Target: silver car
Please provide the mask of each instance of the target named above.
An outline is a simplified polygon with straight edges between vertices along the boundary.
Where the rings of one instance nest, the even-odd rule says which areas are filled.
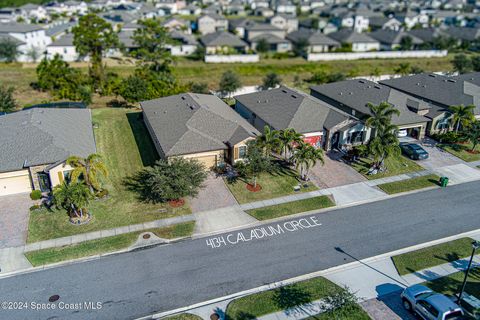
[[[414,285],[405,289],[401,294],[403,305],[408,311],[415,313],[425,320],[450,320],[465,319],[463,311],[460,307],[446,296],[442,294],[433,291],[427,287],[422,285]]]

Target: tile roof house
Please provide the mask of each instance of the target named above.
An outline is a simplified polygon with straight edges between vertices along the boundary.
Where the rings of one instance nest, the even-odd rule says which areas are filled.
[[[349,115],[344,112],[339,110],[324,102],[304,93],[284,86],[278,88],[234,97],[236,101],[235,110],[258,130],[263,132],[265,126],[278,130],[292,128],[303,135],[306,141],[317,147],[330,148],[330,138],[339,128],[356,123],[355,117]]]
[[[247,142],[259,135],[258,131],[219,98],[212,95],[187,93],[141,102],[145,122],[152,139],[161,158],[166,159],[179,156],[196,159],[204,164],[208,168],[215,166],[225,162],[234,163],[242,158],[245,154]]]
[[[96,148],[92,125],[91,113],[89,109],[57,109],[33,108],[0,116],[0,151],[0,196],[25,192],[29,192],[33,189],[47,191],[52,187],[62,183],[70,168],[64,161],[71,156],[85,157],[96,152]]]
[[[384,85],[363,79],[357,79],[353,80],[348,80],[311,87],[311,94],[316,97],[364,121],[371,115],[368,104],[378,105],[383,102],[387,102],[400,111],[400,116],[392,116],[392,123],[398,126],[400,130],[407,130],[410,135],[419,138],[423,138],[426,130],[429,119],[424,116],[424,111],[429,109],[428,104],[413,97]],[[416,107],[416,111],[411,110]]]

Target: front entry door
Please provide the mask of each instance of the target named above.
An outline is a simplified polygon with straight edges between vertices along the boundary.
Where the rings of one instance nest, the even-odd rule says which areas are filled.
[[[46,192],[50,191],[51,186],[49,176],[48,174],[41,172],[43,173],[38,173],[38,178],[40,189],[42,192]]]

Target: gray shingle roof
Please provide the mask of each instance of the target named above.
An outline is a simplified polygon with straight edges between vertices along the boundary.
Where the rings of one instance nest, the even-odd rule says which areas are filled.
[[[44,29],[41,26],[37,25],[30,24],[10,23],[0,23],[0,33],[24,33],[36,31]]]
[[[253,43],[259,42],[260,40],[264,40],[269,44],[275,44],[286,43],[290,43],[290,41],[286,39],[281,38],[273,34],[268,33],[264,33],[264,34],[259,35],[250,39],[250,42]]]
[[[307,39],[310,45],[328,45],[333,46],[341,44],[337,41],[328,37],[320,32],[307,29],[301,29],[292,32],[287,35],[287,39],[291,40],[293,42],[297,42],[301,39]]]
[[[456,38],[467,41],[473,41],[479,39],[480,39],[480,28],[459,27],[451,27],[446,30],[446,31],[451,37]]]
[[[177,30],[172,30],[169,34],[172,39],[178,41],[179,41],[183,44],[193,45],[197,45],[199,43],[198,42],[194,36],[181,32]]]
[[[480,114],[480,90],[478,86],[472,88],[472,84],[462,79],[440,75],[423,73],[415,75],[393,79],[381,81],[381,83],[419,98],[433,102],[439,106],[445,108],[454,105],[469,105],[474,104],[476,107],[475,114]]]
[[[304,93],[283,86],[279,88],[254,93],[237,96],[234,98],[244,106],[275,129],[280,130],[288,128],[292,128],[301,133],[306,133],[320,131],[324,128],[328,129],[352,117],[322,101]]]
[[[224,31],[219,31],[212,33],[208,34],[200,38],[200,42],[205,46],[220,46],[239,47],[243,47],[247,46],[246,42],[245,42],[236,36],[228,32]]]
[[[396,31],[390,30],[380,29],[369,34],[369,36],[377,40],[381,43],[384,44],[393,45],[397,45],[401,43],[402,38],[406,37],[410,37],[412,40],[412,44],[417,45],[422,44],[423,42],[424,41],[411,34],[401,31]]]
[[[0,41],[7,41],[15,43],[18,46],[25,44],[25,42],[18,40],[18,39],[11,36],[7,34],[0,34]]]
[[[96,152],[96,149],[92,126],[91,113],[89,109],[48,109],[34,108],[32,109],[11,113],[0,117],[0,151],[0,172],[19,170],[23,168],[37,165],[50,164],[65,160],[70,156],[74,155],[84,157]]]
[[[141,106],[146,119],[152,128],[154,137],[158,142],[165,156],[170,156],[226,149],[228,144],[233,145],[249,137],[254,137],[260,133],[220,99],[212,95],[187,93],[141,102]]]
[[[378,41],[363,33],[358,33],[352,30],[348,29],[343,29],[336,32],[330,33],[329,32],[328,36],[340,42],[345,43],[373,43],[378,42]]]
[[[73,34],[66,34],[61,37],[60,37],[50,44],[49,43],[48,47],[56,47],[75,46],[73,45],[73,41],[74,37]]]
[[[386,86],[377,84],[373,82],[363,79],[356,80],[348,80],[322,85],[311,87],[312,92],[316,92],[330,99],[338,102],[365,115],[370,115],[370,110],[367,103],[377,105],[383,102],[388,102],[400,111],[400,116],[394,116],[391,121],[397,125],[401,125],[429,121],[426,118],[408,110],[407,105],[416,99]],[[411,100],[407,102],[408,98]]]
[[[419,29],[413,29],[407,32],[407,33],[416,37],[423,40],[425,42],[431,42],[436,38],[442,36],[447,36],[448,34],[444,31],[443,31],[438,28],[421,28]]]

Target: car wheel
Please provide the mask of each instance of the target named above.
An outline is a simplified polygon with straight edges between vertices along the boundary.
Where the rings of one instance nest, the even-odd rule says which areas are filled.
[[[406,310],[411,312],[412,310],[412,306],[410,302],[408,300],[404,299],[403,300],[403,305]]]

